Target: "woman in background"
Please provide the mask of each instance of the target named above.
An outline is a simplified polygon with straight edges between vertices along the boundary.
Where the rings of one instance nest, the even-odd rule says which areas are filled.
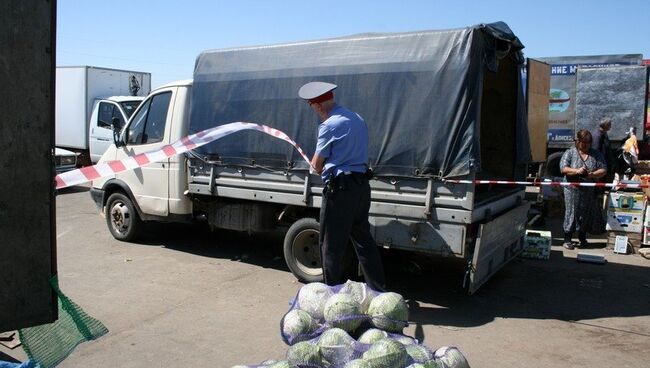
[[[564,232],[564,247],[568,249],[574,249],[575,245],[572,241],[573,232],[578,231],[579,246],[583,247],[587,246],[586,233],[599,234],[604,231],[604,221],[594,187],[580,186],[565,186],[564,190],[565,206],[565,214],[563,226]],[[592,183],[596,182],[607,173],[607,166],[601,153],[591,147],[592,141],[592,135],[588,130],[582,129],[577,134],[574,147],[570,148],[564,153],[560,162],[560,168],[567,182],[586,183]]]

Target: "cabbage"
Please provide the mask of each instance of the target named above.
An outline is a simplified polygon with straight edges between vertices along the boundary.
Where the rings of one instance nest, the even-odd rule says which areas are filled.
[[[318,340],[318,344],[322,357],[326,363],[337,366],[349,361],[353,356],[355,352],[354,346],[355,344],[355,340],[349,336],[347,332],[339,328],[331,328],[322,333]]]
[[[404,327],[406,326],[408,318],[408,306],[401,295],[393,292],[389,292],[385,293],[381,293],[372,300],[369,307],[368,313],[372,318],[372,322],[375,327],[391,332],[401,332]]]
[[[318,328],[317,324],[307,312],[299,309],[293,309],[284,316],[282,323],[282,331],[283,337],[287,338],[287,342],[292,344],[296,342],[308,340],[310,338],[310,334]]]
[[[445,368],[468,368],[470,367],[466,359],[462,353],[458,349],[454,347],[440,347],[434,354],[434,358],[440,361]]]
[[[361,307],[349,294],[339,293],[331,296],[327,301],[325,305],[324,314],[325,320],[333,327],[337,327],[349,332],[354,331],[361,324],[362,320]]]
[[[414,363],[406,367],[407,368],[445,368],[436,361],[435,360],[431,360],[425,363]]]
[[[354,359],[345,364],[346,365],[342,368],[368,368],[370,367],[367,362],[362,359]]]
[[[289,366],[293,367],[301,365],[314,366],[318,366],[322,365],[322,360],[319,347],[308,342],[304,341],[305,342],[299,342],[291,346],[287,351],[286,356]]]
[[[392,335],[390,337],[404,345],[411,345],[419,343],[417,341],[417,340],[408,336],[400,335]]]
[[[425,363],[429,361],[433,358],[434,353],[426,347],[422,345],[412,344],[414,345],[406,345],[405,347],[406,351],[412,362],[419,363]]]
[[[362,359],[365,360],[370,368],[404,367],[406,365],[408,357],[405,347],[400,343],[389,338],[385,338],[373,344],[363,355]]]
[[[290,368],[289,363],[286,361],[280,361],[278,362],[271,363],[269,364],[267,363],[266,367],[269,368]]]
[[[315,282],[304,285],[300,290],[298,294],[298,307],[311,315],[315,320],[320,321],[324,318],[324,306],[329,297],[333,294],[329,286],[319,282]]]
[[[372,328],[366,330],[358,339],[359,342],[366,344],[372,344],[388,336],[386,332],[378,329]]]
[[[345,293],[350,295],[360,304],[362,313],[366,313],[371,301],[374,297],[374,292],[370,289],[369,289],[365,283],[357,282],[348,280],[339,291],[339,293]]]

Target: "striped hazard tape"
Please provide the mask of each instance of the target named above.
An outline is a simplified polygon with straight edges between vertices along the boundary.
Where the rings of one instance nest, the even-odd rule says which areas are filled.
[[[185,137],[169,145],[166,145],[159,149],[129,157],[121,160],[111,161],[78,169],[60,174],[55,177],[56,189],[60,189],[89,182],[98,179],[111,176],[124,171],[140,168],[199,147],[236,132],[246,130],[256,130],[290,143],[309,165],[310,161],[300,146],[282,131],[260,124],[241,122],[234,122],[205,130]]]
[[[78,169],[60,174],[55,177],[56,189],[60,189],[89,182],[98,179],[111,176],[124,171],[140,168],[199,147],[234,133],[245,130],[257,130],[289,143],[298,151],[301,156],[311,167],[309,158],[298,144],[282,131],[260,124],[241,122],[234,122],[212,128],[184,137],[170,145],[166,145],[159,149],[129,157],[121,160],[111,161]],[[503,185],[588,187],[613,187],[621,189],[630,188],[648,188],[650,185],[631,183],[597,183],[536,181],[535,182],[517,181],[491,180],[465,180],[443,179],[443,182],[452,184]]]
[[[650,185],[646,184],[628,183],[605,183],[599,182],[595,183],[583,182],[564,182],[542,181],[536,181],[532,182],[520,181],[490,180],[462,180],[444,179],[444,183],[457,184],[475,184],[484,185],[488,184],[497,185],[513,185],[536,186],[574,187],[615,187],[620,189],[648,188]]]

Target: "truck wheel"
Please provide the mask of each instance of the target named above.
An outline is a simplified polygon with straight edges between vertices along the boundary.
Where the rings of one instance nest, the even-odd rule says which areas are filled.
[[[302,282],[322,282],[323,278],[319,242],[319,224],[315,219],[309,218],[302,218],[291,225],[286,234],[284,240],[284,255],[286,263],[293,274]]]
[[[121,193],[112,193],[108,199],[105,208],[105,216],[109,230],[115,239],[122,241],[133,241],[138,237],[141,225],[141,221],[137,213],[131,200],[125,195]]]
[[[561,172],[559,167],[561,158],[564,152],[556,152],[550,155],[549,155],[545,164],[545,177],[551,179],[563,176]]]

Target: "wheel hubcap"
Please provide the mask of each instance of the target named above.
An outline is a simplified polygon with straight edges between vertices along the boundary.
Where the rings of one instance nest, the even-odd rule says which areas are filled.
[[[110,216],[111,224],[114,230],[121,234],[125,234],[129,228],[131,217],[128,208],[124,203],[120,202],[115,202],[112,207],[110,211]]]
[[[315,230],[307,229],[297,234],[292,243],[292,253],[296,261],[298,267],[303,272],[307,274],[316,276],[322,273],[320,253],[319,242],[319,233]]]

